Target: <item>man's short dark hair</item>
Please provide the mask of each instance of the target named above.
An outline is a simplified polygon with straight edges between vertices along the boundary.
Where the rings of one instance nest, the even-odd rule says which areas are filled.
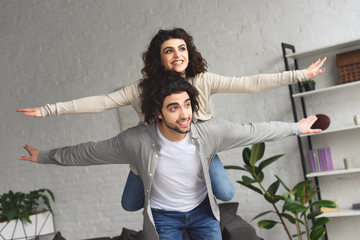
[[[188,93],[191,103],[192,111],[195,112],[198,110],[198,100],[197,102],[198,91],[183,77],[178,73],[174,71],[169,71],[165,72],[151,85],[141,86],[141,110],[145,118],[145,122],[150,124],[157,121],[157,114],[161,111],[163,103],[165,98],[170,95],[175,93],[186,92]]]

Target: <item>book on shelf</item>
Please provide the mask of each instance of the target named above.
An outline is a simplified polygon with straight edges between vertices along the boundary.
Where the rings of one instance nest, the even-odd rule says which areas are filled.
[[[330,208],[324,207],[320,207],[320,211],[324,213],[327,212],[333,212],[338,210],[338,201],[336,200],[332,202],[335,202],[336,206],[336,208]]]
[[[312,172],[320,172],[333,170],[333,165],[330,148],[326,147],[328,148],[322,148],[309,150],[309,155],[311,167]]]

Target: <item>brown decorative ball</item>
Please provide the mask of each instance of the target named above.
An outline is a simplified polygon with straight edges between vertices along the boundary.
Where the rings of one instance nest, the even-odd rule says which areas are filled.
[[[330,124],[330,119],[327,115],[323,114],[316,114],[316,115],[318,118],[312,126],[311,129],[319,129],[324,130],[328,128]]]

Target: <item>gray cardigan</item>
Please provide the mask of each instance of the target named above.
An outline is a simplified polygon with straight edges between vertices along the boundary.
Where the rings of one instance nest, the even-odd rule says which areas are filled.
[[[66,147],[40,152],[38,159],[38,163],[45,164],[54,164],[66,166],[82,166],[106,164],[133,164],[139,171],[140,176],[144,184],[145,193],[144,216],[144,231],[148,239],[158,239],[151,211],[150,202],[150,192],[161,146],[159,145],[155,125],[148,125],[142,124],[135,127],[131,128],[110,139],[97,142],[89,142],[73,146]],[[207,121],[200,121],[191,125],[191,136],[192,142],[197,148],[203,169],[203,173],[207,188],[211,207],[215,217],[219,220],[219,211],[215,197],[213,195],[209,174],[209,166],[215,154],[219,152],[237,147],[249,145],[256,143],[275,140],[287,136],[301,134],[301,125],[294,123],[272,122],[268,123],[238,124],[214,118]]]

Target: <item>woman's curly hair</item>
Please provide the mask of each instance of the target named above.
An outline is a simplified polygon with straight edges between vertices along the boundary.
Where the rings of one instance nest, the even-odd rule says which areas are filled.
[[[151,41],[148,47],[147,51],[144,52],[142,58],[145,66],[141,70],[144,80],[157,78],[157,76],[165,72],[164,67],[161,61],[161,54],[160,56],[161,45],[166,41],[170,39],[180,39],[184,40],[187,46],[189,57],[189,64],[186,70],[186,77],[193,77],[198,74],[203,73],[207,71],[207,62],[201,55],[196,48],[193,42],[193,37],[188,34],[184,29],[180,28],[176,28],[169,30],[159,30],[158,32]]]
[[[165,98],[170,95],[175,93],[184,92],[184,91],[188,93],[191,102],[192,112],[198,111],[199,105],[197,100],[198,92],[195,87],[190,84],[185,78],[175,71],[168,71],[159,76],[156,81],[158,84],[150,86],[145,86],[142,90],[142,92],[140,96],[141,100],[141,110],[144,115],[146,123],[151,124],[158,120],[157,115],[161,111],[163,104]]]

